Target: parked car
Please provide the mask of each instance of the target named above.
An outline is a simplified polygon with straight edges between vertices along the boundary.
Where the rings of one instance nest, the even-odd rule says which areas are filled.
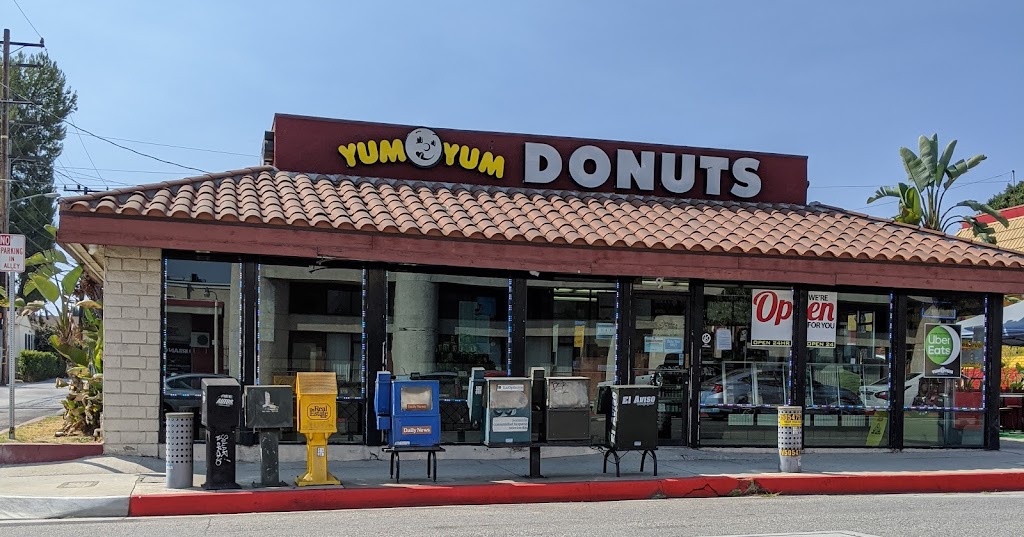
[[[945,402],[936,400],[926,400],[930,396],[921,392],[921,381],[924,373],[917,373],[905,381],[904,405],[909,406],[942,406]],[[860,392],[866,406],[875,407],[888,407],[889,388],[888,379],[882,379],[871,384],[861,386]],[[976,391],[980,389],[980,380],[961,375],[959,379],[960,385],[957,389],[962,389],[968,386],[970,390]]]
[[[702,382],[700,400],[702,406],[727,405],[784,405],[786,401],[786,379],[781,370],[771,371],[761,371],[756,380],[756,387],[749,368],[744,368]],[[863,406],[862,398],[856,393],[845,388],[814,381],[807,386],[805,406]]]
[[[187,373],[167,377],[163,384],[163,407],[166,412],[181,412],[196,411],[201,407],[202,393],[201,383],[203,378],[232,378],[228,375],[207,373]]]
[[[781,372],[764,372],[755,379],[751,376],[751,368],[741,368],[702,382],[701,387],[700,401],[702,406],[727,405],[780,405],[785,403],[785,380]]]

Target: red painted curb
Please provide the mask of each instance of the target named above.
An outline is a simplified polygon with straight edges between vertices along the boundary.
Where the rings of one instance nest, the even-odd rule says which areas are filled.
[[[103,444],[96,443],[64,444],[18,443],[5,443],[0,445],[0,464],[28,464],[72,460],[84,457],[103,455]]]
[[[760,476],[755,479],[759,487],[767,492],[796,495],[817,494],[875,494],[898,493],[931,493],[1015,491],[1024,490],[1024,472],[971,472],[913,473],[897,474],[817,475],[781,475]]]
[[[213,492],[190,492],[131,496],[128,516],[161,516],[374,508],[565,502],[582,502],[672,498],[715,497],[768,493],[799,495],[844,494],[881,494],[888,493],[1014,491],[1024,490],[1024,471],[1016,472],[948,472],[893,474],[816,475],[705,476],[646,480],[534,483],[501,483],[470,485],[416,485],[337,489],[326,488]]]

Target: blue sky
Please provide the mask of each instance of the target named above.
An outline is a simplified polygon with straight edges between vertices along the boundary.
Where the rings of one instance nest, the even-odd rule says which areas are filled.
[[[990,158],[963,178],[955,196],[984,201],[1007,186],[1013,168],[1024,181],[1024,2],[901,1],[833,2],[810,1],[622,2],[569,1],[465,2],[67,2],[18,0],[80,97],[76,124],[107,137],[205,149],[200,151],[119,141],[163,159],[213,172],[258,164],[262,135],[278,112],[452,128],[547,134],[809,155],[810,200],[889,217],[895,206],[864,203],[876,188],[904,178],[898,147],[916,148],[918,134],[938,132],[941,143],[956,137],[960,159],[982,152]],[[91,188],[118,187],[190,176],[193,172],[150,160],[69,129],[60,172]],[[0,0],[0,18],[19,42],[39,39],[12,0]]]

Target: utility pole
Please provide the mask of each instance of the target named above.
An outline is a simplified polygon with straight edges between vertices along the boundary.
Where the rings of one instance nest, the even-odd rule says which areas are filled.
[[[12,171],[9,105],[14,103],[21,104],[32,104],[21,101],[12,101],[10,87],[10,54],[11,46],[32,47],[44,47],[44,42],[41,37],[39,43],[11,42],[10,29],[5,29],[3,45],[2,98],[0,102],[0,159],[2,159],[0,185],[2,192],[0,199],[0,229],[4,235],[10,232],[11,217],[10,202]],[[7,276],[7,291],[9,306],[5,321],[4,339],[7,351],[4,355],[7,367],[0,366],[0,381],[5,377],[9,387],[10,422],[11,426],[9,433],[12,440],[14,435],[14,408],[15,360],[13,356],[14,318],[14,303],[16,288],[14,274],[9,272]]]

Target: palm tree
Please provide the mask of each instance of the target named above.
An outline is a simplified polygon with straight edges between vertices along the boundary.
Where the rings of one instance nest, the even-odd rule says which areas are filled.
[[[967,223],[977,238],[986,243],[995,244],[994,230],[990,225],[979,222],[976,216],[951,214],[954,209],[966,206],[976,213],[984,213],[993,217],[1005,227],[1009,224],[1002,215],[988,205],[972,200],[964,200],[943,210],[944,197],[957,179],[988,157],[981,154],[950,164],[957,141],[952,139],[938,158],[938,138],[934,133],[931,138],[922,135],[919,139],[919,156],[904,146],[899,150],[909,182],[900,182],[896,187],[880,187],[867,203],[892,196],[899,200],[899,214],[895,217],[896,221],[944,232],[952,225],[962,222]]]

